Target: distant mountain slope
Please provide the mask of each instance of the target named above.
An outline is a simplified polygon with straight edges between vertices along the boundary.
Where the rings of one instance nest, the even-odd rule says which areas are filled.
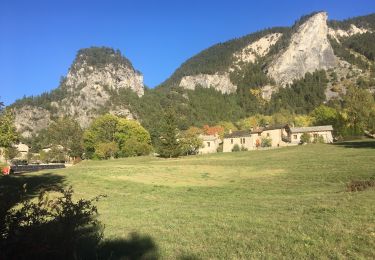
[[[186,61],[163,83],[154,89],[145,89],[143,83],[143,77],[119,51],[103,47],[96,47],[79,50],[67,76],[62,78],[58,88],[48,93],[35,97],[28,97],[17,101],[11,106],[15,111],[17,129],[26,137],[36,133],[58,117],[70,116],[78,120],[83,127],[88,126],[94,117],[104,113],[111,113],[138,120],[156,136],[155,131],[165,108],[173,108],[177,114],[180,128],[186,128],[192,125],[214,124],[220,121],[229,121],[233,122],[256,113],[271,114],[286,110],[292,113],[308,113],[321,104],[340,97],[350,84],[375,92],[375,14],[353,18],[342,21],[327,21],[327,14],[323,12],[316,12],[302,17],[292,27],[276,27],[250,34],[240,38],[217,44],[199,53]]]

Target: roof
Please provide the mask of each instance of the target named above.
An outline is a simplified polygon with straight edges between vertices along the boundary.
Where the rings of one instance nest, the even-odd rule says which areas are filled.
[[[263,127],[258,127],[251,130],[252,131],[248,130],[234,131],[231,133],[225,135],[224,138],[233,138],[246,137],[250,137],[252,133],[253,134],[256,134],[261,133],[264,131],[270,130],[283,129],[289,126],[287,125],[275,125],[277,126]]]
[[[224,138],[232,138],[247,137],[251,136],[251,132],[247,130],[244,130],[240,131],[234,131],[231,133],[225,135]]]
[[[297,133],[314,132],[329,131],[333,131],[333,129],[332,125],[324,125],[326,126],[321,126],[303,127],[290,127],[291,133]]]
[[[204,141],[214,141],[218,139],[218,137],[214,135],[200,135],[199,137]]]

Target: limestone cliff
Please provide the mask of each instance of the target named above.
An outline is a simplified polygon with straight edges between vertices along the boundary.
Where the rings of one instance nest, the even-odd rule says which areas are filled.
[[[327,16],[326,12],[322,12],[314,15],[301,25],[292,36],[289,46],[273,60],[268,68],[268,75],[274,79],[278,85],[285,86],[290,83],[295,79],[302,78],[308,72],[313,72],[317,70],[333,68],[337,65],[337,59],[335,56],[327,36],[328,35]]]
[[[246,63],[255,62],[258,57],[263,57],[268,54],[269,51],[272,46],[279,40],[282,35],[282,33],[271,33],[250,44],[241,50],[237,52],[234,53],[234,62],[233,67],[236,69],[242,69],[243,64]]]
[[[33,104],[25,106],[15,106],[16,126],[23,136],[27,137],[45,127],[51,122],[51,117],[57,117],[70,116],[76,119],[82,127],[87,127],[95,117],[104,111],[111,112],[130,118],[137,117],[125,106],[112,108],[110,102],[111,95],[115,95],[120,89],[128,89],[134,91],[140,98],[144,93],[143,77],[141,73],[135,70],[130,62],[117,51],[105,47],[98,48],[94,48],[83,49],[79,51],[75,60],[69,70],[67,75],[62,81],[57,91],[61,94],[50,103],[40,102],[41,97],[35,99]]]
[[[181,79],[180,86],[186,89],[194,90],[197,86],[200,86],[204,88],[214,88],[224,94],[228,94],[236,92],[237,87],[230,82],[229,74],[227,73],[223,73],[225,74],[216,74],[210,75],[206,74],[202,74],[191,76],[186,76]]]

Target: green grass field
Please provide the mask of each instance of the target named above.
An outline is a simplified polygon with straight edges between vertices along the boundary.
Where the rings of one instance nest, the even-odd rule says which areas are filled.
[[[365,141],[342,145],[325,145],[321,144],[284,148],[272,150],[231,153],[186,157],[178,159],[163,159],[147,157],[102,161],[85,161],[76,166],[67,169],[27,174],[26,176],[40,176],[59,177],[65,186],[72,185],[78,198],[91,198],[100,194],[108,195],[97,203],[101,221],[105,226],[105,238],[127,238],[131,232],[150,236],[157,246],[160,259],[218,259],[281,258],[287,259],[316,258],[362,258],[375,259],[375,189],[371,188],[360,192],[346,192],[346,183],[352,180],[368,180],[375,177],[375,142]]]

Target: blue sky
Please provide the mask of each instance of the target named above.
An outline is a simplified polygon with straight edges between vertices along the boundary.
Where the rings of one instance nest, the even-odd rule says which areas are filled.
[[[341,19],[375,12],[375,0],[350,0],[272,1],[219,0],[159,1],[144,0],[128,1],[104,0],[100,1],[92,0],[72,1],[46,0],[42,1],[34,0],[25,1],[11,0],[0,0],[0,100],[8,104],[25,95],[36,95],[57,87],[60,77],[65,75],[79,49],[94,46],[107,46],[122,50],[123,54],[131,60],[135,68],[143,72],[146,86],[154,87],[169,77],[178,66],[188,58],[211,45],[269,27],[278,26],[289,26],[302,15],[319,10],[327,10],[330,19]]]

